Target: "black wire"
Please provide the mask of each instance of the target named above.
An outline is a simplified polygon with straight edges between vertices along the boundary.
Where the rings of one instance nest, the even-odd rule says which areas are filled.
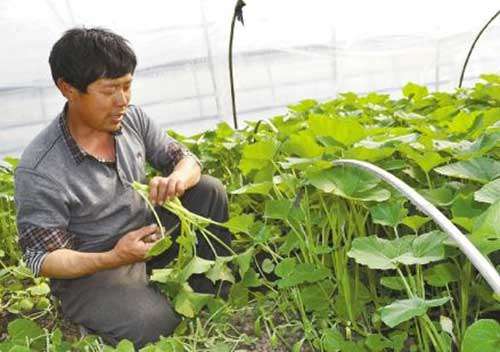
[[[242,9],[247,4],[242,0],[238,0],[235,6],[234,12],[231,25],[230,37],[229,50],[229,64],[230,82],[231,92],[232,108],[234,128],[238,130],[238,123],[236,110],[236,106],[234,86],[233,65],[232,53],[233,47],[234,28],[236,19],[238,19],[244,26],[243,14]]]
[[[500,9],[486,24],[481,30],[476,37],[469,51],[463,66],[460,78],[459,84],[459,88],[463,87],[462,86],[464,76],[466,68],[467,65],[473,50],[478,40],[482,34],[493,20],[500,14]]]

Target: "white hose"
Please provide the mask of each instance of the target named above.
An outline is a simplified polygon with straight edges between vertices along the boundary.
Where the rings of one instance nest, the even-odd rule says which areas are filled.
[[[500,294],[500,276],[495,268],[457,227],[432,204],[403,181],[386,171],[374,165],[367,162],[355,160],[340,159],[333,161],[334,165],[349,165],[366,170],[377,176],[391,185],[398,190],[416,206],[421,211],[433,219],[440,227],[445,232],[456,242],[461,251],[465,254],[475,267],[488,283],[496,294]]]

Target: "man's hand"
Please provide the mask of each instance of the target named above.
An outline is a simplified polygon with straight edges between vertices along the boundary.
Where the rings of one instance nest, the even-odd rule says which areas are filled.
[[[174,197],[178,197],[182,196],[188,187],[187,186],[186,177],[182,173],[173,171],[168,177],[163,177],[157,176],[152,178],[149,185],[150,187],[150,199],[153,205],[163,205],[164,202]]]
[[[154,244],[157,240],[147,242],[142,239],[152,237],[150,236],[158,231],[157,225],[150,225],[130,232],[126,234],[120,239],[112,250],[113,254],[118,258],[123,265],[143,261],[148,251]]]

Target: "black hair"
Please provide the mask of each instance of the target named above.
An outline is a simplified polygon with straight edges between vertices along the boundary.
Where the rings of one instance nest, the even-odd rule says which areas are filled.
[[[49,62],[53,79],[56,84],[58,79],[62,79],[76,88],[82,93],[86,93],[88,85],[101,78],[117,78],[125,75],[129,73],[133,74],[137,64],[137,60],[135,54],[129,45],[127,40],[121,36],[103,28],[74,28],[65,32],[63,36],[56,42],[52,48],[49,58]]]

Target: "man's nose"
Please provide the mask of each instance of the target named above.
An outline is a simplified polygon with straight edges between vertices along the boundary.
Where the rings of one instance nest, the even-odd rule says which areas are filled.
[[[123,106],[128,105],[129,96],[125,91],[120,89],[121,90],[118,90],[116,95],[115,96],[115,100],[117,105],[119,106]]]

